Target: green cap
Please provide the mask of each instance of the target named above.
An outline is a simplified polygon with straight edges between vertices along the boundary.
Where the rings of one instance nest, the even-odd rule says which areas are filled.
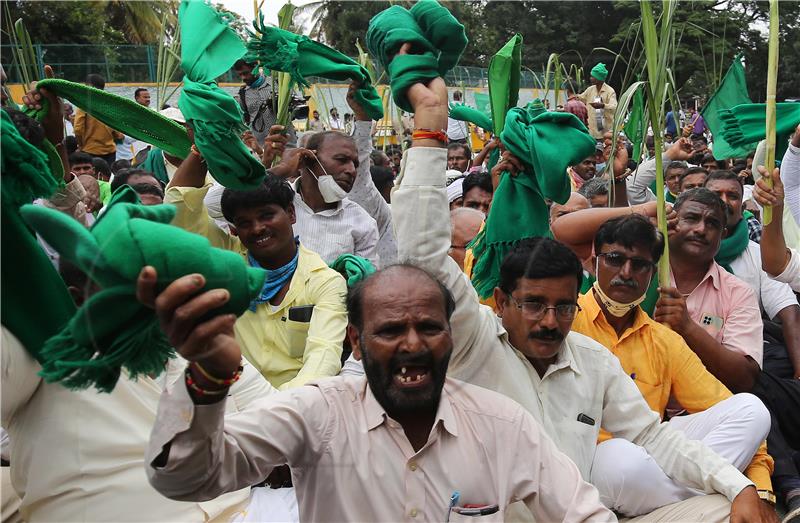
[[[591,76],[599,80],[604,82],[608,75],[608,71],[604,63],[598,63],[590,72]]]

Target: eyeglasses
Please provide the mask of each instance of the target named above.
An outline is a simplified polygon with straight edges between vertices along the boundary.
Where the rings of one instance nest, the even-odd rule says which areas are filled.
[[[564,321],[573,320],[577,312],[581,310],[580,306],[576,303],[559,304],[555,306],[548,306],[543,303],[535,301],[526,301],[518,302],[510,293],[506,293],[515,306],[522,311],[525,316],[530,319],[536,321],[541,320],[551,308],[554,310],[557,318]]]
[[[611,268],[620,269],[629,261],[631,262],[631,270],[635,273],[643,273],[655,267],[652,261],[636,257],[629,257],[616,252],[612,252],[610,253],[600,253],[597,256],[602,258],[607,266]]]

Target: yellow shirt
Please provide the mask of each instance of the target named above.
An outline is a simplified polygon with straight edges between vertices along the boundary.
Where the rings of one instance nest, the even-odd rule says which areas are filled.
[[[588,112],[589,133],[596,139],[602,139],[604,133],[612,131],[614,114],[617,106],[617,100],[615,90],[607,84],[605,82],[599,91],[594,85],[590,85],[578,98],[586,104]],[[603,130],[598,130],[597,125],[595,109],[590,105],[598,96],[604,105],[603,112]]]
[[[77,108],[75,115],[74,124],[74,132],[82,151],[94,155],[106,155],[116,152],[116,145],[115,140],[122,140],[125,136],[121,133],[112,129],[90,115]]]
[[[282,390],[299,386],[318,378],[337,375],[341,368],[342,345],[347,324],[345,301],[347,291],[345,282],[341,275],[328,267],[317,254],[300,245],[298,265],[287,292],[280,305],[259,304],[254,312],[247,311],[235,323],[235,332],[245,358],[255,366],[274,387]],[[246,249],[237,238],[220,229],[208,215],[203,199],[211,185],[207,184],[204,188],[168,187],[164,201],[175,205],[177,209],[174,225],[208,238],[212,245],[246,255]],[[289,308],[314,305],[310,321],[306,322],[289,320]]]
[[[706,369],[697,355],[690,349],[681,336],[667,327],[653,320],[638,307],[633,325],[619,336],[607,320],[591,290],[579,297],[578,302],[581,308],[572,325],[572,330],[592,338],[610,350],[619,360],[623,368],[634,380],[649,406],[662,417],[671,393],[689,413],[701,412],[732,395],[730,391]],[[758,489],[772,490],[770,478],[773,467],[773,459],[767,453],[766,444],[762,443],[745,473]],[[598,441],[604,441],[612,437],[607,431],[601,431]]]

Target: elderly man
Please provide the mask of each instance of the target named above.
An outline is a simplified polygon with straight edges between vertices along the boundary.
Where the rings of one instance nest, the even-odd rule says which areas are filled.
[[[608,75],[608,71],[604,63],[598,63],[592,69],[590,73],[590,79],[591,85],[580,95],[580,99],[588,106],[592,108],[589,112],[588,118],[590,134],[596,139],[602,139],[604,132],[611,130],[613,121],[613,116],[617,106],[617,100],[615,90],[605,83],[605,81]]]
[[[397,233],[399,257],[432,272],[454,294],[456,306],[453,318],[454,347],[449,375],[512,397],[532,413],[568,456],[575,461],[584,478],[589,478],[600,428],[645,448],[667,475],[682,485],[708,493],[722,493],[733,505],[712,496],[702,498],[704,520],[731,518],[759,520],[762,504],[752,483],[731,465],[701,443],[687,439],[683,434],[660,422],[659,416],[650,409],[632,380],[609,351],[591,339],[569,330],[577,310],[578,290],[584,275],[579,259],[565,246],[549,239],[523,239],[506,257],[500,269],[500,284],[494,291],[496,313],[480,305],[475,290],[447,254],[450,237],[447,200],[444,187],[446,160],[444,144],[430,139],[416,141],[406,153],[403,172],[393,195],[392,209]],[[419,128],[443,129],[447,115],[446,89],[441,78],[426,84],[414,84],[408,94],[415,107],[415,124]],[[658,509],[649,520],[698,518],[697,505],[691,510],[681,503]]]
[[[453,344],[449,321],[455,304],[447,289],[422,270],[411,266],[393,266],[354,286],[348,298],[350,321],[347,332],[355,357],[363,361],[367,377],[333,378],[265,399],[243,415],[228,417],[224,415],[228,384],[235,379],[242,356],[229,320],[203,321],[203,314],[224,302],[218,289],[200,294],[195,275],[178,279],[155,299],[156,271],[146,267],[139,279],[139,294],[144,302],[155,305],[166,333],[177,342],[177,351],[192,362],[187,367],[186,381],[164,391],[146,458],[151,485],[167,497],[180,500],[205,499],[255,483],[279,465],[288,464],[292,470],[302,521],[353,521],[448,520],[485,515],[501,521],[509,503],[520,499],[540,521],[614,521],[614,515],[600,504],[595,489],[581,479],[579,471],[520,406],[502,395],[446,377]]]
[[[481,212],[474,209],[464,207],[460,207],[451,210],[450,215],[452,232],[451,235],[451,244],[449,252],[450,257],[455,260],[459,267],[463,269],[467,247],[478,233],[485,219],[485,215]]]

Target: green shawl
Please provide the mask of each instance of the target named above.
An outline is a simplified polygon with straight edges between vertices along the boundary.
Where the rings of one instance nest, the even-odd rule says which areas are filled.
[[[355,94],[355,99],[364,109],[372,120],[379,120],[383,118],[383,110],[382,101],[375,88],[367,70],[350,58],[338,51],[308,38],[279,28],[267,26],[261,21],[253,24],[261,35],[251,35],[247,45],[249,55],[257,58],[261,65],[271,70],[290,73],[293,82],[304,87],[310,86],[305,77],[314,76],[340,81],[349,79],[358,83],[359,87]]]
[[[2,288],[0,311],[3,326],[16,336],[31,355],[41,362],[39,353],[43,344],[65,324],[76,310],[65,285],[31,231],[21,219],[19,207],[41,197],[50,197],[63,181],[51,175],[45,154],[28,142],[20,135],[6,111],[2,109],[2,139],[0,143],[0,171],[2,178],[0,189],[0,224],[2,243],[0,250],[0,284]]]
[[[514,177],[506,175],[502,177],[494,195],[492,205],[484,228],[471,244],[476,261],[473,271],[472,281],[479,295],[484,299],[491,294],[499,278],[500,267],[506,254],[517,241],[525,238],[550,235],[548,209],[545,198],[561,203],[566,202],[570,194],[570,182],[565,174],[567,167],[592,154],[596,144],[586,128],[574,114],[559,112],[547,112],[538,99],[523,108],[513,108],[508,112],[504,129],[500,136],[503,145],[522,162],[525,170]]]
[[[754,216],[748,211],[744,211],[742,218],[733,229],[728,237],[722,239],[719,250],[715,257],[715,261],[727,271],[733,274],[733,271],[730,265],[747,247],[749,243],[749,233],[747,223],[748,219]]]
[[[350,254],[342,254],[329,266],[334,270],[340,273],[345,279],[347,283],[347,287],[350,288],[377,270],[368,259]]]
[[[722,136],[731,146],[755,149],[758,142],[766,138],[766,104],[746,104],[738,105],[730,109],[722,109],[718,113],[722,126]],[[776,158],[781,158],[787,149],[789,138],[800,122],[800,103],[776,103]]]
[[[370,52],[388,72],[390,78],[392,94],[396,105],[404,111],[414,112],[407,98],[407,91],[413,85],[420,82],[426,83],[437,77],[444,77],[458,62],[468,43],[464,28],[452,15],[449,11],[435,0],[420,0],[409,10],[395,4],[372,18],[366,35],[366,44]],[[416,54],[402,55],[395,56],[403,44],[408,42],[412,44]]]
[[[138,204],[138,197],[130,187],[124,186],[112,195],[111,203],[91,228],[87,229],[69,216],[55,210],[39,206],[27,205],[22,208],[22,216],[61,256],[82,270],[103,289],[90,297],[58,334],[48,340],[41,351],[42,375],[48,382],[61,382],[69,388],[84,388],[92,385],[105,392],[112,391],[124,366],[133,378],[140,374],[160,374],[168,357],[173,357],[173,350],[161,330],[154,311],[136,300],[136,283],[140,270],[147,265],[154,266],[158,274],[158,289],[162,290],[176,279],[188,274],[201,273],[206,279],[204,290],[224,288],[230,292],[230,301],[209,315],[242,314],[261,289],[266,273],[263,269],[248,267],[239,254],[211,247],[207,239],[170,225],[176,211],[172,205],[145,206]]]
[[[183,91],[179,101],[179,109],[194,130],[195,144],[207,163],[210,174],[223,186],[239,190],[257,188],[263,181],[266,171],[260,161],[252,155],[239,136],[246,129],[240,107],[236,100],[217,85],[216,78],[228,71],[238,59],[244,57],[246,50],[245,45],[232,29],[227,25],[225,17],[203,1],[182,0],[179,9],[179,21],[181,32],[181,64],[185,74]]]

